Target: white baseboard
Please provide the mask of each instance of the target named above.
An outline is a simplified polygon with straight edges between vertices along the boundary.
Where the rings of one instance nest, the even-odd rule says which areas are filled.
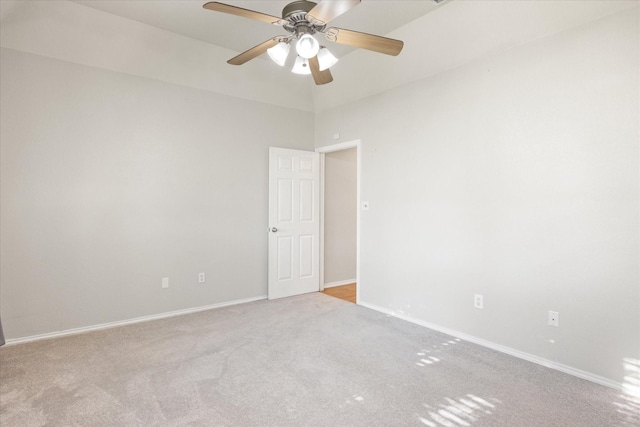
[[[359,301],[358,305],[422,326],[431,329],[453,336],[472,343],[476,344],[534,363],[586,380],[624,392],[629,393],[623,384],[598,375],[562,364],[537,356],[479,338],[454,330],[408,316],[397,313],[392,310],[368,303]]]
[[[219,303],[203,306],[152,315],[134,318],[121,321],[112,322],[54,332],[13,339],[6,339],[6,346],[41,340],[77,334],[127,325],[166,318],[189,314],[235,305],[247,303],[266,299],[267,295]]]
[[[341,281],[329,282],[331,283],[324,284],[324,288],[326,288],[340,286],[356,283],[356,279],[355,278],[353,279],[345,280]]]

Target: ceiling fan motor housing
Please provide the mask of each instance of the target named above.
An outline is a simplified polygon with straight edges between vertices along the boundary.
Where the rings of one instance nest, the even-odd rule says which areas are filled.
[[[316,6],[315,2],[304,0],[297,0],[286,5],[282,12],[282,18],[289,22],[283,26],[288,32],[295,33],[296,37],[299,37],[304,34],[313,34],[323,30],[325,26],[325,23],[315,22],[310,22],[307,14]]]
[[[282,12],[283,19],[288,19],[292,15],[297,14],[301,14],[305,15],[317,5],[314,2],[305,0],[298,0],[290,3],[285,6]]]

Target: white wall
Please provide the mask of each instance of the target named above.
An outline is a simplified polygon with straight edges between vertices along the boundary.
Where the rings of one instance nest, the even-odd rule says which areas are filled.
[[[357,243],[357,148],[325,153],[324,210],[324,285],[330,285],[337,282],[354,281],[356,277]]]
[[[370,201],[370,210],[361,213],[361,302],[562,364],[623,384],[624,380],[623,359],[640,360],[639,192],[639,16],[638,7],[375,96],[316,115],[316,146],[333,145],[332,135],[339,132],[344,140],[362,139],[362,199]],[[547,310],[560,311],[560,328],[546,326]],[[473,309],[473,293],[484,294],[484,310]]]
[[[1,49],[1,177],[1,245],[0,310],[6,337],[12,339],[223,302],[266,295],[267,263],[267,208],[268,146],[313,149],[313,114],[302,112],[7,49]],[[197,273],[207,272],[207,284],[197,284]],[[161,277],[170,277],[170,289],[161,289]]]

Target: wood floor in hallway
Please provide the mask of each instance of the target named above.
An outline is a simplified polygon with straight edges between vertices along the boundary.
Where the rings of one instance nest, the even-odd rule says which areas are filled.
[[[330,296],[345,300],[356,304],[356,283],[355,283],[345,285],[326,288],[321,292]]]

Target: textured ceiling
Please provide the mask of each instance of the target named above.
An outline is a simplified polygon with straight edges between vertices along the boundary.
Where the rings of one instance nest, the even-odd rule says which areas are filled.
[[[330,85],[315,86],[310,76],[298,76],[277,67],[265,55],[240,67],[228,66],[225,61],[238,53],[282,33],[281,28],[257,21],[202,9],[205,0],[122,0],[83,0],[69,1],[49,0],[0,0],[0,43],[2,47],[200,89],[289,108],[319,112],[454,69],[468,63],[584,24],[623,10],[638,9],[638,0],[553,0],[449,0],[437,5],[432,0],[409,1],[366,0],[332,22],[335,26],[398,38],[406,43],[398,58],[358,49],[344,56],[350,49],[332,43],[326,44],[342,60],[331,69],[334,80]],[[231,4],[278,16],[288,1],[227,1]]]
[[[274,36],[288,33],[280,28],[246,18],[206,10],[201,7],[207,0],[156,1],[142,0],[75,0],[76,3],[153,26],[239,52],[244,51]],[[409,1],[363,0],[360,4],[332,21],[330,25],[378,35],[384,35],[444,5],[438,5],[430,0]],[[283,7],[289,2],[285,0],[273,1],[232,1],[222,2],[280,17]],[[327,46],[339,58],[354,49],[349,47],[327,42]]]

